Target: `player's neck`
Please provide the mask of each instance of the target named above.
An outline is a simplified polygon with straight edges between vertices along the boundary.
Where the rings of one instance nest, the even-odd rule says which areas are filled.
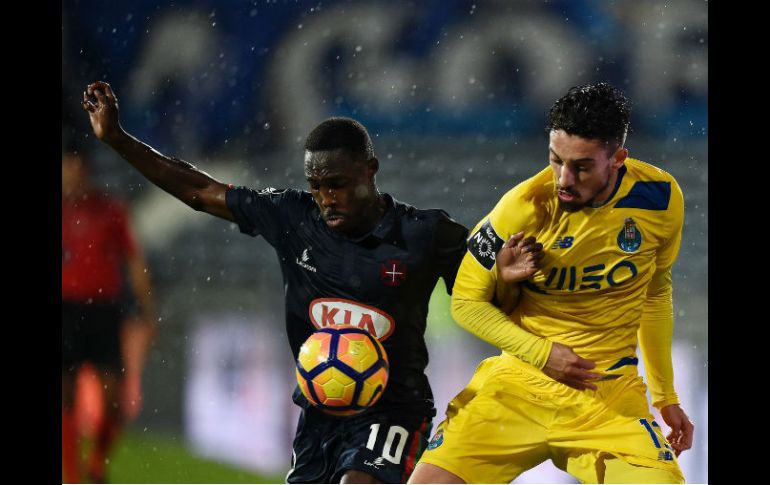
[[[596,208],[603,206],[607,201],[608,203],[610,197],[614,194],[618,180],[619,175],[617,170],[613,170],[611,173],[605,186],[592,200],[588,206]]]
[[[346,233],[346,236],[352,238],[358,238],[372,231],[379,224],[387,209],[387,204],[384,197],[375,189],[374,194],[371,200],[367,202],[367,206],[364,212],[361,223],[350,231]]]

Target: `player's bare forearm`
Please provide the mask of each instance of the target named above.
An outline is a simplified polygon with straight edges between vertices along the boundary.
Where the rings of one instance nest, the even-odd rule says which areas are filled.
[[[234,222],[234,218],[225,201],[226,185],[214,179],[191,164],[162,154],[129,134],[123,129],[119,121],[119,107],[117,97],[108,83],[99,81],[88,85],[83,94],[82,108],[88,113],[90,123],[97,138],[108,144],[150,181],[194,209],[210,213]]]
[[[202,211],[234,222],[231,211],[227,208],[225,200],[226,185],[218,181],[188,162],[166,156],[125,132],[120,136],[112,138],[108,143],[118,154],[130,163],[150,181],[195,210]]]

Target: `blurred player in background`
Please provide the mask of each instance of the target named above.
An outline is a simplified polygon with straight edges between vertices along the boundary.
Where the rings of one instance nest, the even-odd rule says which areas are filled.
[[[438,428],[409,483],[507,483],[547,459],[585,483],[684,483],[677,456],[691,447],[694,429],[675,392],[671,354],[673,330],[672,269],[679,249],[683,222],[683,195],[675,179],[663,170],[630,157],[624,145],[629,127],[630,104],[620,90],[601,82],[572,89],[552,106],[548,119],[550,167],[511,189],[475,228],[457,276],[452,302],[453,317],[466,329],[504,351],[482,362],[466,388],[448,405],[447,418]],[[672,431],[666,438],[650,413],[645,384],[637,372],[636,342],[639,342],[654,405]],[[518,304],[508,315],[491,303],[500,286],[517,293],[521,284]],[[524,234],[541,242],[520,248]]]
[[[360,414],[346,417],[331,416],[311,406],[297,388],[292,399],[302,409],[293,446],[292,466],[286,478],[289,483],[405,483],[426,444],[435,411],[433,397],[425,372],[428,358],[424,336],[429,299],[440,276],[450,292],[465,249],[467,230],[439,209],[419,210],[379,192],[374,181],[379,166],[369,134],[361,124],[349,118],[330,118],[313,129],[305,141],[304,170],[311,191],[266,189],[260,191],[223,184],[186,162],[165,156],[126,133],[120,125],[117,100],[109,85],[98,81],[88,86],[82,100],[97,138],[104,141],[154,183],[193,208],[239,224],[240,231],[251,236],[262,235],[279,255],[285,290],[287,336],[295,359],[303,342],[320,327],[348,322],[366,329],[382,342],[390,361],[390,378],[380,401]]]
[[[84,480],[97,483],[104,482],[106,477],[105,462],[124,422],[138,415],[141,404],[141,375],[148,347],[155,334],[155,317],[150,281],[145,260],[133,237],[127,209],[121,202],[94,188],[89,177],[88,162],[83,154],[71,148],[62,155],[62,467],[64,483],[77,483]],[[75,408],[77,374],[86,362],[94,366],[101,382],[103,412],[96,431],[88,463],[82,464]],[[128,280],[139,311],[133,316],[124,303],[124,273]]]

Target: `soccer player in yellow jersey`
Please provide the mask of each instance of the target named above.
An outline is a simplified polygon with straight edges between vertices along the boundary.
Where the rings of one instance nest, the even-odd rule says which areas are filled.
[[[694,427],[680,405],[674,388],[671,355],[673,316],[671,269],[680,245],[683,220],[683,195],[674,177],[659,168],[629,157],[624,145],[629,125],[630,104],[621,91],[605,83],[573,88],[552,106],[548,120],[550,166],[506,193],[491,212],[474,229],[458,273],[452,297],[452,315],[461,326],[502,350],[501,355],[482,361],[468,385],[447,407],[447,418],[439,426],[408,483],[507,483],[547,459],[584,483],[684,483],[677,456],[691,447]],[[637,374],[637,342],[644,362],[653,403],[671,430],[667,440],[651,414],[642,377]]]

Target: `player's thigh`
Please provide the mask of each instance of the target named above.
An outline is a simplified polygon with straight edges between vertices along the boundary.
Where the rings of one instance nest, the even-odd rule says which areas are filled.
[[[647,484],[660,483],[677,484],[684,483],[684,478],[680,471],[669,468],[659,468],[647,466],[635,465],[618,458],[604,460],[605,467],[603,483],[634,483]]]
[[[425,450],[432,425],[432,417],[436,412],[429,408],[400,407],[385,408],[359,416],[353,417],[345,423],[345,439],[346,447],[341,452],[336,471],[332,479],[334,482],[349,471],[363,472],[384,483],[405,483],[410,476],[421,454]]]
[[[340,418],[331,417],[312,407],[302,409],[298,421],[296,432],[292,446],[291,466],[286,478],[287,483],[328,483],[335,468],[336,460],[341,448],[343,439]]]
[[[603,401],[592,401],[589,396],[572,398],[576,400],[584,399],[584,403],[576,403],[574,409],[580,411],[580,415],[552,429],[549,442],[554,462],[557,466],[586,482],[599,480],[604,469],[604,462],[619,466],[620,462],[637,468],[625,467],[626,471],[637,471],[655,475],[654,470],[660,470],[673,476],[682,476],[676,457],[662,430],[649,413],[644,386],[638,377],[616,382],[617,389]]]
[[[412,484],[460,484],[467,483],[462,478],[439,466],[424,462],[419,462],[407,483]]]
[[[440,424],[420,462],[434,465],[460,478],[467,483],[508,483],[522,473],[549,458],[544,415],[553,410],[544,410],[542,403],[532,402],[515,393],[502,393],[488,390],[484,388],[471,400],[462,407],[456,407],[456,413]],[[509,390],[515,388],[515,383],[505,383]]]
[[[604,452],[593,450],[585,450],[581,453],[577,450],[573,450],[572,454],[564,459],[558,466],[584,483],[638,483],[642,484],[651,483],[684,483],[684,478],[679,468],[668,464],[650,464],[644,465],[629,462],[629,457],[623,456],[617,456]]]
[[[367,473],[356,470],[347,470],[343,475],[340,481],[341,484],[361,484],[382,483],[375,478],[371,475]]]

